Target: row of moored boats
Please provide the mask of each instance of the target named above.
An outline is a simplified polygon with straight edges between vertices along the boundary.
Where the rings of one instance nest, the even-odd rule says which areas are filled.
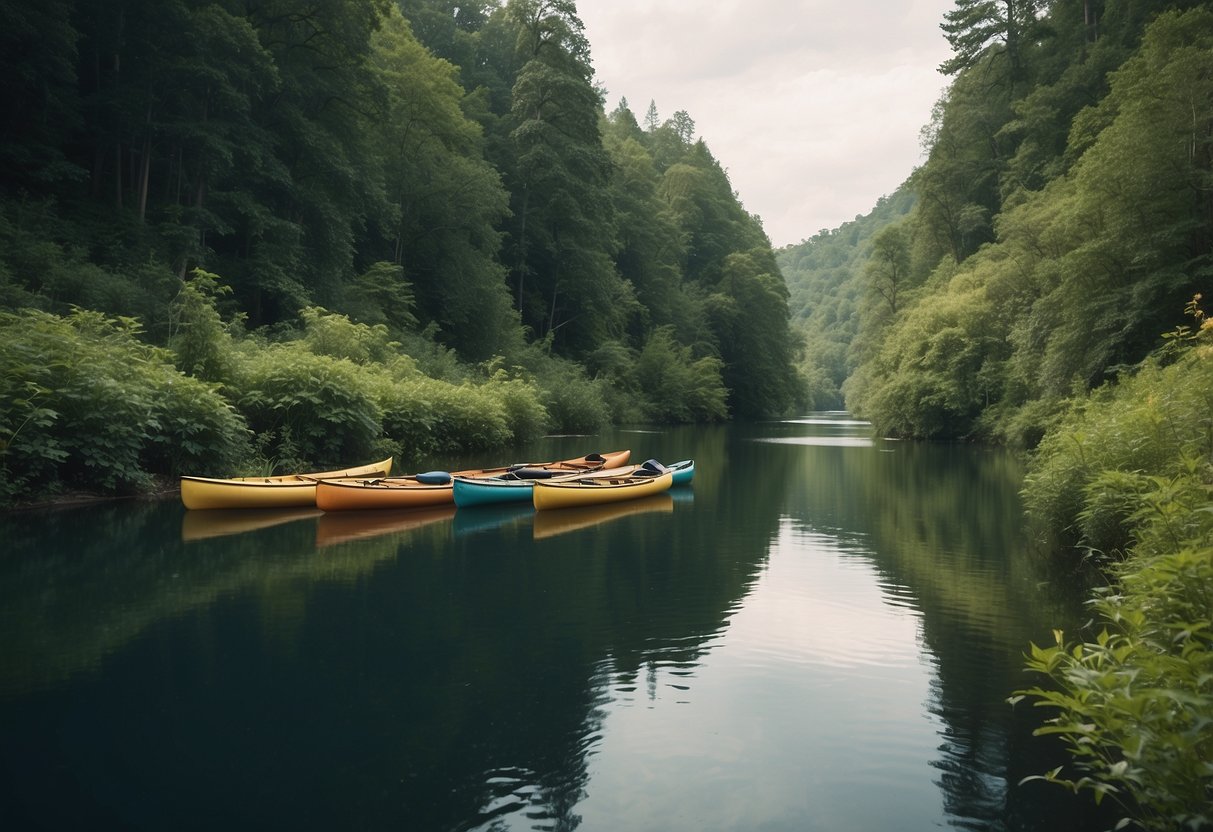
[[[435,471],[391,477],[392,458],[360,467],[324,472],[224,479],[187,476],[181,477],[181,498],[188,509],[272,508],[313,506],[325,511],[414,508],[452,504],[463,506],[530,501],[536,509],[554,509],[632,500],[667,491],[673,486],[689,483],[694,475],[694,460],[685,460],[666,465],[651,459],[639,464],[630,464],[631,450],[595,453],[572,459],[451,472]]]

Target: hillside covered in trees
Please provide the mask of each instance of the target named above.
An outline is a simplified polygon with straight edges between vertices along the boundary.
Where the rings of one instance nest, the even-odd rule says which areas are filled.
[[[897,192],[864,217],[777,253],[789,285],[794,325],[804,333],[803,373],[818,406],[844,406],[870,419],[883,435],[925,439],[977,439],[1031,449],[1023,494],[1028,517],[1051,552],[1099,572],[1091,608],[1096,618],[1079,633],[1054,632],[1054,643],[1026,646],[1033,681],[1009,700],[1043,708],[1047,720],[1038,733],[1059,736],[1073,754],[1070,764],[1032,776],[1114,803],[1124,816],[1116,828],[1209,830],[1213,783],[1213,637],[1208,624],[1213,597],[1213,323],[1206,311],[1213,270],[1213,9],[1208,2],[1140,2],[1136,0],[958,0],[941,25],[955,53],[940,69],[956,77],[923,133],[926,160]]]
[[[640,119],[624,102],[608,115],[574,0],[253,0],[0,0],[0,307],[4,332],[0,470],[26,483],[57,466],[69,481],[95,467],[165,470],[146,449],[166,441],[153,414],[120,443],[132,448],[123,462],[92,458],[74,442],[89,425],[72,421],[73,402],[105,397],[90,378],[43,354],[62,324],[86,341],[76,354],[89,354],[109,337],[162,349],[146,356],[202,383],[183,420],[206,424],[227,407],[265,460],[326,462],[339,455],[432,449],[467,450],[515,441],[546,429],[590,430],[609,421],[708,421],[785,412],[799,402],[784,284],[760,221],[743,209],[723,169],[682,110],[663,120],[653,102]],[[493,424],[443,432],[435,427],[458,399]],[[235,447],[171,461],[215,470],[247,453]],[[442,387],[401,416],[404,379]],[[509,382],[522,394],[509,409],[483,386]],[[331,438],[339,413],[360,426],[357,437]],[[148,388],[154,401],[174,375]]]
[[[940,70],[956,76],[923,132],[925,161],[899,190],[865,217],[777,253],[790,288],[793,315],[807,335],[806,369],[817,400],[863,413],[886,435],[923,438],[972,438],[1032,447],[1066,407],[1070,395],[1097,387],[1146,358],[1182,319],[1186,301],[1209,284],[1213,259],[1213,16],[1207,3],[1112,0],[958,0],[942,24],[955,54]]]

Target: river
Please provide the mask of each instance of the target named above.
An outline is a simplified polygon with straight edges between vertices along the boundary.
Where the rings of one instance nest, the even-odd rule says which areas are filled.
[[[1109,819],[1056,787],[1020,780],[1065,761],[1061,748],[1032,734],[1048,714],[1006,698],[1035,681],[1022,670],[1027,645],[1084,622],[1080,581],[1030,544],[1018,496],[1023,470],[1011,454],[977,447],[885,441],[842,413],[725,427],[614,431],[598,437],[549,437],[515,453],[515,462],[630,447],[635,459],[696,459],[695,482],[659,497],[597,510],[534,513],[529,506],[362,514],[185,512],[177,501],[125,502],[0,516],[0,826],[8,830],[651,830],[1076,830],[1108,828]]]

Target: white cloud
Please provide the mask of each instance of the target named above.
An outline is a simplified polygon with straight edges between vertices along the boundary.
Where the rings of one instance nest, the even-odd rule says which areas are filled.
[[[869,211],[879,197],[892,192],[921,160],[918,133],[948,81],[935,70],[950,53],[938,25],[953,0],[651,0],[578,0],[578,10],[591,45],[597,80],[608,90],[608,111],[624,96],[640,120],[653,99],[663,119],[680,109],[688,112],[749,211],[760,215],[775,246],[793,243]]]

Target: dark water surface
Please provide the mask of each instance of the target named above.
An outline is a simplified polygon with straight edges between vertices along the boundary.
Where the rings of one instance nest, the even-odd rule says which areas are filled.
[[[1043,713],[1004,699],[1031,680],[1021,670],[1027,643],[1082,623],[1081,590],[1027,545],[1017,493],[1023,472],[1007,454],[969,447],[885,442],[840,415],[789,422],[545,439],[517,457],[541,460],[630,446],[637,458],[697,459],[695,483],[654,499],[607,508],[536,515],[527,506],[365,514],[185,512],[177,502],[126,503],[0,517],[0,828],[83,830],[915,830],[936,829],[1074,830],[1103,828],[1084,802],[1022,778],[1062,762],[1058,749],[1030,735]]]

